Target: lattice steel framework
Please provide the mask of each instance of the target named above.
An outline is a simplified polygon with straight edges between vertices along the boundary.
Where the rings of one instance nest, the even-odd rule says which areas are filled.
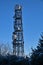
[[[23,34],[23,30],[22,17],[22,6],[21,5],[17,5],[16,4],[15,9],[14,22],[14,26],[13,39],[13,54],[19,56],[23,56],[24,54],[24,43]]]

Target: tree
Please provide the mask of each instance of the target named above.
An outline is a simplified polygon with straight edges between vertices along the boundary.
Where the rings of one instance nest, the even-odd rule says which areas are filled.
[[[3,43],[0,43],[0,54],[1,56],[1,52],[3,45]]]
[[[43,35],[42,33],[40,40],[39,38],[39,43],[37,47],[35,48],[37,49],[32,49],[31,61],[31,65],[43,65]]]
[[[2,56],[9,54],[10,54],[11,50],[10,51],[10,47],[8,43],[7,44],[1,43],[0,46],[0,55],[4,55]]]

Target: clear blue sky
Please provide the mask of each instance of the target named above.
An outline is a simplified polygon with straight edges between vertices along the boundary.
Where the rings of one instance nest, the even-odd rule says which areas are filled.
[[[7,43],[7,41],[10,45],[11,47],[12,41],[12,37],[13,27],[13,23],[14,19],[13,21],[14,10],[14,6],[17,4],[21,4],[22,6],[22,11],[23,9],[22,13],[23,11],[22,15],[23,19],[22,21],[23,23],[23,27],[24,33],[23,31],[24,35],[24,46],[25,52],[27,55],[30,51],[31,53],[31,47],[35,48],[38,44],[38,40],[40,36],[41,32],[43,32],[43,0],[0,0],[0,42]]]

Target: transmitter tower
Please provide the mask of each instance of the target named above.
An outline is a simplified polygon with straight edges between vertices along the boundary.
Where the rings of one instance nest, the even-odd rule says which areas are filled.
[[[14,12],[15,12],[13,19],[14,17],[14,26],[13,39],[13,54],[17,56],[23,56],[24,54],[24,44],[23,33],[23,29],[22,16],[22,6],[20,5],[16,5],[15,8]]]

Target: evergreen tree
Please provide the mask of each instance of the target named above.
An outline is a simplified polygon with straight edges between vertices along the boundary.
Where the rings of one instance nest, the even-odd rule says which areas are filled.
[[[39,43],[36,49],[32,49],[31,61],[31,65],[43,65],[43,35],[42,33],[40,40],[39,38]]]

